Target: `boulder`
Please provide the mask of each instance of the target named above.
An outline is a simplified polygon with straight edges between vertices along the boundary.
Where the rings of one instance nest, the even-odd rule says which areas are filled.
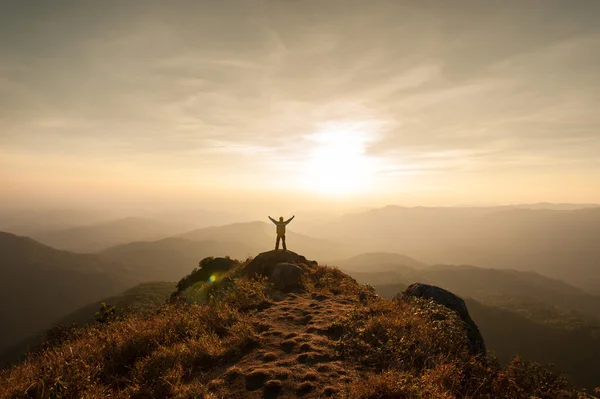
[[[271,250],[273,251],[263,252],[258,255],[246,266],[245,271],[248,276],[260,275],[269,276],[275,266],[280,263],[292,263],[296,265],[309,267],[318,264],[314,261],[309,261],[303,256],[288,250]]]
[[[465,303],[463,299],[448,291],[439,287],[420,283],[416,283],[409,286],[404,292],[402,298],[411,297],[429,299],[450,309],[457,313],[457,314],[463,322],[465,327],[467,337],[469,341],[469,349],[473,354],[485,359],[486,355],[486,347],[482,336],[477,326],[470,316]],[[398,295],[395,299],[400,299]]]
[[[305,274],[304,270],[296,264],[290,263],[277,263],[270,271],[268,277],[277,289],[283,292],[299,291],[303,289],[302,282],[302,278]]]

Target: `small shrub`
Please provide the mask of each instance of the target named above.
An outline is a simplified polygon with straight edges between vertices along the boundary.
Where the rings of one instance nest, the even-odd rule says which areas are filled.
[[[56,326],[47,331],[44,335],[42,347],[46,348],[61,344],[65,342],[76,338],[77,336],[78,328],[76,324],[72,323],[67,325],[61,324]]]
[[[114,322],[118,317],[118,313],[115,305],[108,305],[104,302],[102,302],[99,311],[95,313],[95,321],[100,324]]]

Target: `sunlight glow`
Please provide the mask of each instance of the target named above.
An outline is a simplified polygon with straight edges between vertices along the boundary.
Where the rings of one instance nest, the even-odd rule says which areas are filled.
[[[306,162],[302,177],[302,186],[310,191],[331,196],[345,196],[358,193],[372,188],[375,183],[377,167],[377,160],[365,154],[365,146],[370,142],[375,141],[377,133],[377,124],[370,122],[328,122],[320,125],[316,132],[306,137],[314,144],[307,162]]]

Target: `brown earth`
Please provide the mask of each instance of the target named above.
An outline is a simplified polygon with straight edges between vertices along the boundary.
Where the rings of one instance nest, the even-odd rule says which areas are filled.
[[[356,298],[342,295],[302,294],[289,293],[280,302],[256,314],[257,345],[235,364],[214,377],[208,385],[217,396],[231,398],[284,398],[295,397],[310,398],[343,397],[347,396],[349,383],[360,378],[359,373],[352,365],[346,363],[336,355],[335,331],[331,331],[329,327],[334,320],[338,320],[350,311],[356,304]]]

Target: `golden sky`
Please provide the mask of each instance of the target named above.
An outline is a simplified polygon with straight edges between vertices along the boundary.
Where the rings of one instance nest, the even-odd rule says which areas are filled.
[[[600,202],[600,2],[595,0],[557,1],[304,1],[67,1],[45,2],[1,1],[0,7],[0,204],[137,204],[195,202],[216,207],[230,207],[238,201],[259,204],[286,203],[294,207],[326,205],[357,206],[395,204],[418,205],[497,204],[544,201],[563,202]]]

